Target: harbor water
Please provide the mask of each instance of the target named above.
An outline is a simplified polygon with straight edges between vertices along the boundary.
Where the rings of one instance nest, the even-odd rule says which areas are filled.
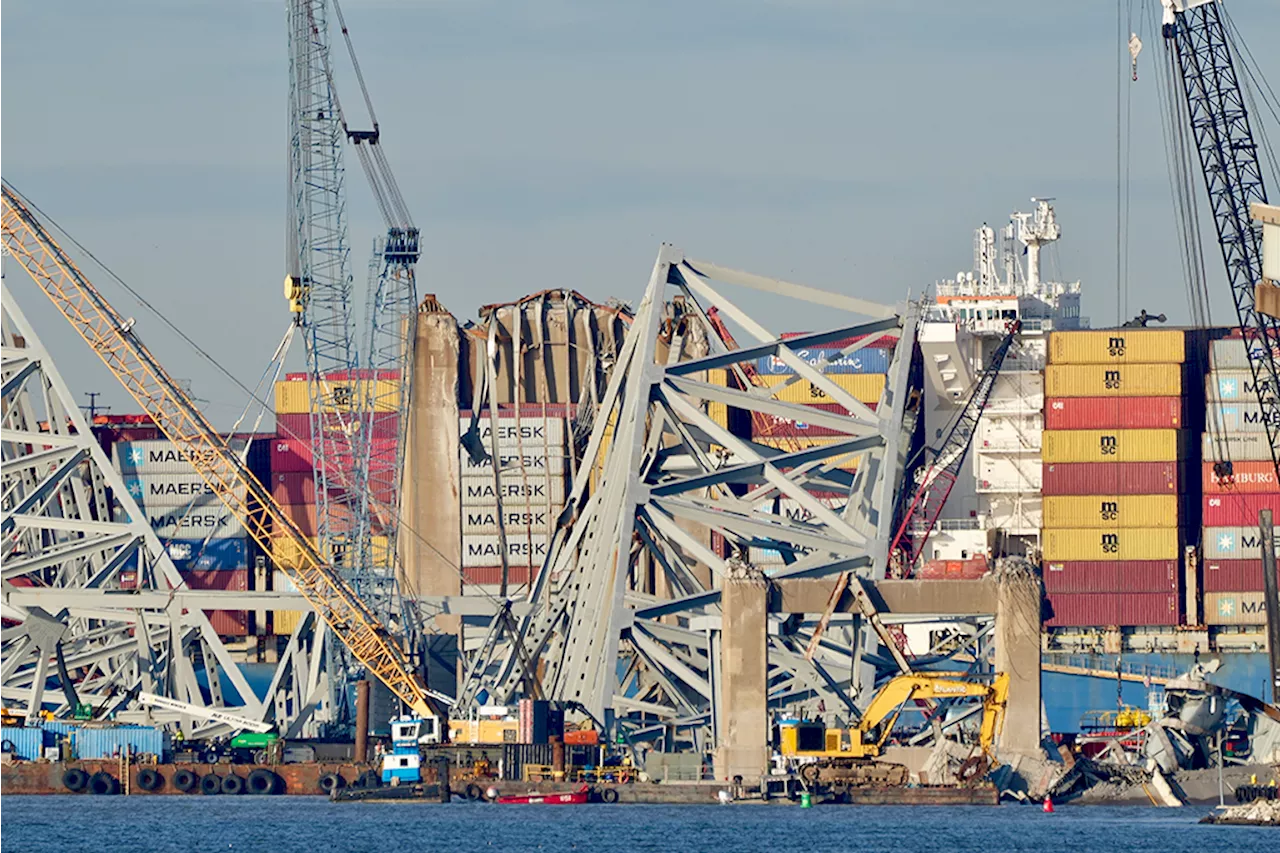
[[[1275,851],[1275,834],[1263,828],[1198,826],[1206,808],[1166,810],[1138,807],[1067,806],[1050,815],[1033,806],[971,807],[818,807],[803,810],[796,806],[594,806],[559,808],[480,805],[364,804],[335,805],[322,798],[118,798],[75,796],[36,797],[8,796],[3,801],[4,829],[0,853],[64,853],[69,850],[128,850],[143,853],[259,853],[313,853],[317,850],[358,853],[418,853],[422,851],[634,853],[649,851],[767,851],[771,853],[834,853],[838,851],[902,853],[913,850],[978,851],[1160,851],[1164,853]]]

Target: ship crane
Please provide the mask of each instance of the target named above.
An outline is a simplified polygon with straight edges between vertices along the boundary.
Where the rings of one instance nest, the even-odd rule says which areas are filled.
[[[917,469],[914,489],[903,502],[908,506],[889,549],[891,569],[900,574],[909,574],[924,552],[924,548],[938,519],[970,449],[981,416],[986,407],[1005,359],[1014,342],[1021,327],[1019,321],[1013,321],[1006,335],[990,356],[988,363],[965,404],[953,418],[940,446],[922,451],[932,457],[928,465]]]
[[[291,553],[276,562],[340,642],[405,705],[421,716],[439,716],[436,702],[447,698],[429,691],[410,666],[405,652],[390,635],[385,626],[338,572],[322,558],[318,550],[211,425],[179,383],[172,378],[135,333],[132,321],[121,316],[72,261],[18,194],[7,183],[3,185],[0,230],[5,247],[131,395],[146,414],[183,455],[254,540],[269,553]],[[272,548],[276,542],[289,547]]]
[[[1280,340],[1280,321],[1255,310],[1255,286],[1262,280],[1262,253],[1260,228],[1250,219],[1250,204],[1267,202],[1257,142],[1252,131],[1244,94],[1234,66],[1233,51],[1220,4],[1214,0],[1163,0],[1162,36],[1178,70],[1189,128],[1199,159],[1220,247],[1270,447],[1272,462],[1280,476],[1280,369],[1276,350]],[[1230,458],[1215,461],[1215,475],[1228,481],[1235,475]]]

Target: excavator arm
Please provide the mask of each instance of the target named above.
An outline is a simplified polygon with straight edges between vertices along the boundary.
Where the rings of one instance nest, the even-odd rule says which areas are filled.
[[[895,677],[882,687],[865,711],[856,731],[864,749],[879,751],[890,735],[902,710],[907,702],[919,699],[940,699],[970,697],[981,697],[985,701],[980,739],[983,751],[989,753],[1002,725],[1008,690],[1008,675],[1002,673],[997,675],[991,684],[917,673]]]
[[[417,715],[441,716],[429,692],[412,670],[406,655],[374,614],[330,565],[207,421],[183,389],[168,374],[132,330],[133,322],[122,317],[75,265],[15,191],[4,184],[0,230],[6,248],[171,442],[184,451],[196,470],[257,543],[269,553],[283,553],[272,547],[272,539],[288,541],[292,558],[277,563],[336,636],[362,664]]]

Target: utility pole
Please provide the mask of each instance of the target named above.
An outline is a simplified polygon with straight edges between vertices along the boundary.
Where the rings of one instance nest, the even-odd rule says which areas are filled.
[[[96,404],[97,397],[101,396],[101,392],[83,392],[89,399],[89,404],[86,406],[81,406],[81,408],[87,410],[88,418],[91,424],[96,414],[100,411],[105,413],[110,411],[110,407],[98,407]]]

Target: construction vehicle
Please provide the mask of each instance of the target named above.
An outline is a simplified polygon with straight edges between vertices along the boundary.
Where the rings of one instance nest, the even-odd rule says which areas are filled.
[[[913,701],[970,698],[982,698],[982,718],[979,739],[983,769],[995,766],[994,743],[1002,727],[1007,700],[1009,680],[1006,674],[997,674],[991,682],[962,680],[953,674],[914,673],[893,678],[877,692],[856,726],[848,728],[827,728],[820,722],[787,722],[779,726],[777,750],[785,758],[799,763],[799,776],[808,785],[820,784],[837,790],[860,787],[906,785],[909,776],[906,766],[878,760],[905,706]]]
[[[346,650],[417,715],[440,717],[437,702],[450,699],[427,689],[409,662],[407,654],[374,613],[312,543],[224,439],[214,429],[182,385],[171,377],[138,336],[133,319],[122,316],[86,277],[13,188],[4,183],[0,231],[4,247],[105,364],[170,442],[178,449],[249,534],[268,553],[281,553],[280,544],[288,545],[289,559],[277,559],[277,567],[284,572]]]

